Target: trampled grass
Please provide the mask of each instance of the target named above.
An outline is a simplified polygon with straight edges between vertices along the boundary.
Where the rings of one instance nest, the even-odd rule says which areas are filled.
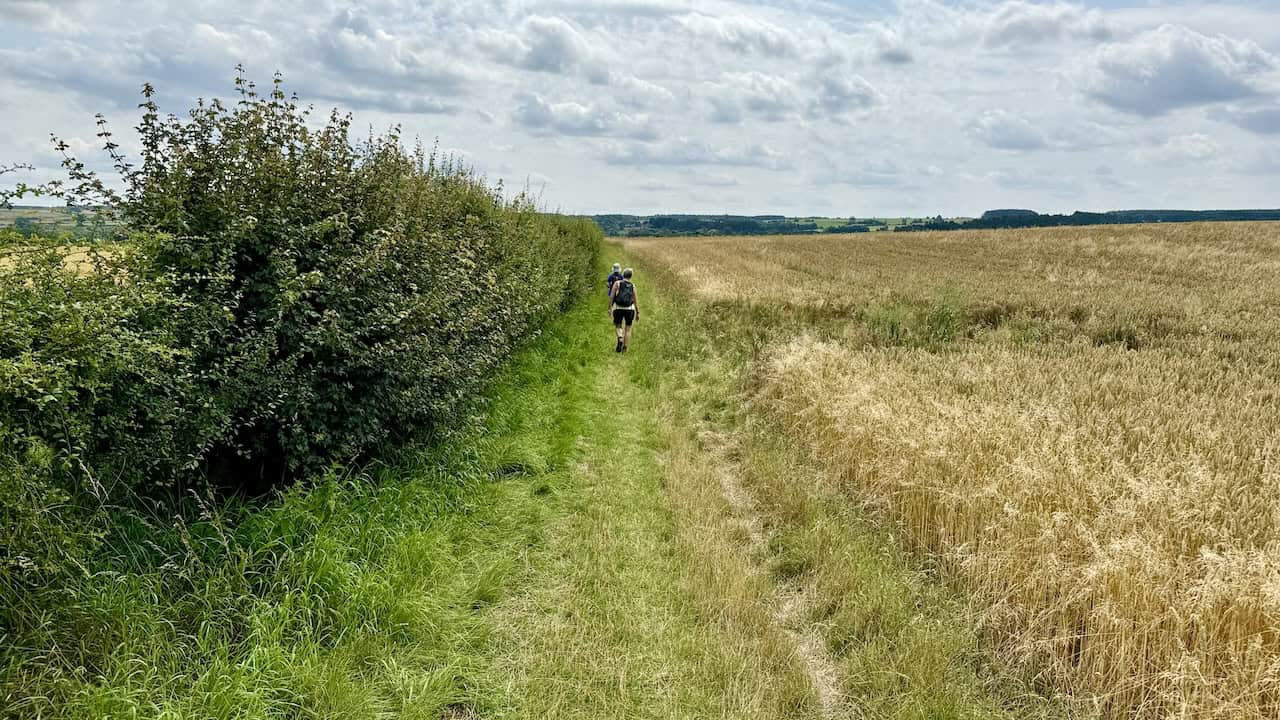
[[[1280,264],[1280,225],[1253,223],[1141,226],[816,238],[735,238],[628,241],[627,248],[650,261],[665,264],[728,319],[726,327],[757,334],[756,407],[766,409],[830,471],[838,488],[896,520],[908,545],[928,553],[942,572],[981,603],[981,631],[1028,673],[1073,694],[1079,704],[1115,717],[1269,718],[1280,714],[1280,506],[1277,500],[1277,382],[1280,378],[1280,291],[1273,279]]]

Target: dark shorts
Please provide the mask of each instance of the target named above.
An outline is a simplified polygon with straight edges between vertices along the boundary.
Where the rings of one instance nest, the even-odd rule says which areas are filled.
[[[616,327],[621,327],[625,321],[626,326],[631,326],[634,322],[636,310],[634,308],[630,309],[613,309],[613,320]]]

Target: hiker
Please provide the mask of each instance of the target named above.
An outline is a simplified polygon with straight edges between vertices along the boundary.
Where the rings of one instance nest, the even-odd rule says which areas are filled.
[[[619,263],[613,263],[612,270],[607,279],[606,286],[606,294],[612,294],[614,283],[621,279],[622,279],[621,267]]]
[[[624,352],[628,349],[633,323],[639,318],[638,301],[638,294],[632,279],[634,271],[630,268],[623,270],[620,278],[614,282],[610,289],[610,313],[613,319],[617,335],[617,343],[615,351],[619,353]]]

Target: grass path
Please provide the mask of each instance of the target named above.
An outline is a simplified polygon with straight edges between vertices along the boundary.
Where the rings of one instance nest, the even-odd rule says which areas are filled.
[[[555,508],[540,541],[529,549],[510,593],[489,610],[482,621],[495,630],[488,651],[492,664],[477,688],[479,716],[499,718],[975,718],[1062,717],[1058,709],[991,667],[960,600],[938,586],[886,537],[886,529],[868,521],[830,492],[787,444],[751,420],[738,393],[742,368],[723,356],[678,297],[651,283],[646,289],[646,315],[628,355],[611,353],[607,322],[588,311],[578,329],[583,360],[560,412],[562,431],[572,428],[563,466],[543,478]]]
[[[498,662],[497,675],[509,678],[505,705],[494,709],[500,718],[624,718],[799,717],[809,703],[809,691],[799,669],[773,667],[773,657],[754,655],[751,638],[738,637],[705,609],[694,587],[700,580],[697,567],[691,567],[687,542],[663,482],[668,450],[657,401],[632,380],[627,370],[633,356],[609,357],[591,380],[577,462],[568,470],[566,514],[552,529],[534,570],[520,592],[490,617],[510,651]]]

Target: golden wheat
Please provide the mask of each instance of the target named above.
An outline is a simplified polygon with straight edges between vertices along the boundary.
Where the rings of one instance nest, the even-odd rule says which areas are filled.
[[[630,242],[629,249],[678,271],[697,293],[750,314],[749,304],[825,309],[827,320],[775,344],[761,367],[760,400],[853,491],[898,521],[911,542],[936,557],[943,571],[984,603],[984,629],[1013,657],[1114,717],[1274,718],[1280,716],[1280,330],[1280,224],[1250,223],[880,235],[863,238],[726,238]],[[907,347],[875,341],[867,308],[894,302],[922,305],[955,303],[965,327],[945,341]]]

